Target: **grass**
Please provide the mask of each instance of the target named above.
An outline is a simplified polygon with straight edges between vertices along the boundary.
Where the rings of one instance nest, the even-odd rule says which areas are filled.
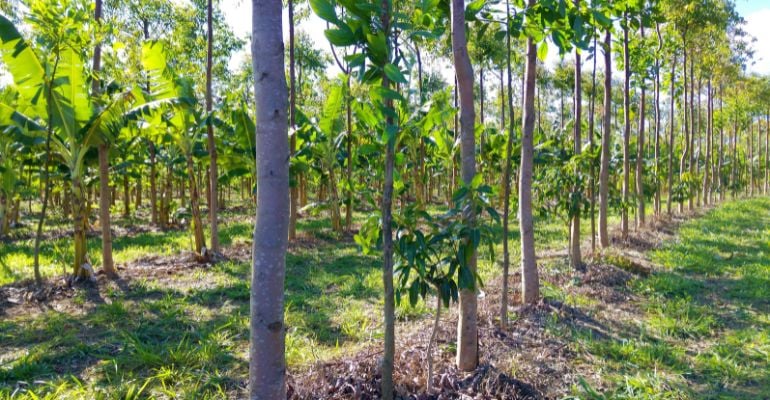
[[[74,310],[51,309],[25,316],[0,319],[0,398],[41,398],[126,399],[158,397],[208,399],[232,397],[242,392],[247,369],[250,264],[245,261],[230,261],[163,279],[150,278],[129,281],[128,287],[115,286],[100,295],[92,290],[81,289],[71,301]],[[664,270],[631,283],[631,290],[642,298],[638,320],[618,325],[610,336],[595,335],[592,331],[568,327],[556,316],[545,325],[549,333],[566,338],[581,359],[602,375],[601,382],[574,386],[574,394],[581,398],[655,399],[674,398],[761,398],[770,396],[770,264],[770,243],[766,241],[770,219],[770,200],[756,199],[729,203],[682,227],[679,240],[651,254]],[[287,257],[286,303],[287,361],[292,370],[302,369],[319,360],[326,360],[353,352],[381,339],[382,286],[379,257],[363,255],[351,240],[334,235],[326,218],[304,218],[299,225],[300,235],[315,238],[310,245],[293,247]],[[174,230],[163,232],[141,232],[115,238],[115,259],[120,265],[151,255],[174,255],[190,247],[189,232]],[[4,243],[0,249],[0,285],[31,277],[31,239]],[[221,225],[223,246],[249,244],[252,228],[250,215],[226,212]],[[42,248],[44,274],[50,276],[69,269],[70,238],[47,240]],[[557,220],[536,219],[538,249],[564,247],[568,228]],[[544,283],[543,296],[594,315],[598,300]],[[424,317],[432,310],[421,302],[415,307],[399,306],[397,312],[401,321]],[[483,248],[478,268],[484,281],[500,275],[498,268]],[[514,220],[511,239],[512,261],[518,260],[518,228]],[[543,267],[553,273],[564,273],[567,267],[563,262],[549,260]],[[98,263],[100,240],[89,237],[89,256]],[[117,220],[117,226],[142,225],[140,220]],[[496,245],[493,254],[499,259],[502,246]],[[67,224],[54,221],[52,232]],[[355,222],[366,216],[356,213]]]
[[[636,321],[624,321],[611,338],[593,336],[587,332],[572,332],[572,339],[584,357],[594,363],[593,368],[602,372],[602,394],[587,384],[574,388],[578,398],[625,399],[727,399],[770,398],[770,284],[770,243],[767,239],[770,222],[770,201],[767,197],[727,203],[711,211],[704,217],[689,222],[680,227],[678,239],[651,253],[651,259],[663,268],[646,279],[637,279],[631,285],[633,291],[641,297],[640,305],[643,313]]]

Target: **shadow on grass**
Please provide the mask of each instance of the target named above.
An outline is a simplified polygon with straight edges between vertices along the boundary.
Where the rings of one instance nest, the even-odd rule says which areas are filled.
[[[758,198],[726,203],[711,211],[702,218],[684,224],[680,229],[677,240],[652,253],[652,259],[665,269],[647,279],[636,281],[635,290],[644,297],[645,319],[639,322],[642,330],[638,335],[624,336],[619,340],[585,340],[588,352],[602,360],[616,387],[609,392],[634,398],[649,398],[650,394],[667,394],[686,398],[717,399],[770,398],[770,320],[766,317],[770,309],[770,246],[767,241],[767,228],[770,224],[770,199]]]
[[[26,354],[0,366],[0,394],[9,394],[20,384],[27,388],[30,383],[45,391],[44,381],[64,380],[73,375],[81,382],[89,381],[88,393],[121,393],[137,382],[147,382],[150,387],[173,387],[176,393],[204,397],[232,389],[239,385],[247,369],[245,360],[241,358],[237,338],[248,338],[247,318],[239,313],[213,313],[202,317],[189,307],[184,296],[171,290],[164,290],[156,294],[145,292],[144,302],[119,301],[98,304],[86,314],[78,315],[50,311],[33,320],[0,322],[0,349],[25,348]]]

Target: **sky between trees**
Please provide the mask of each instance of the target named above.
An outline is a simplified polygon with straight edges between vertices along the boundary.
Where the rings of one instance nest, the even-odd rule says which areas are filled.
[[[746,20],[745,30],[756,39],[753,47],[756,53],[754,59],[755,63],[748,66],[748,71],[765,75],[770,73],[770,0],[735,0],[736,9]],[[230,0],[227,5],[221,6],[227,22],[231,27],[236,35],[241,38],[248,38],[251,31],[251,2],[242,0]],[[328,42],[324,35],[326,24],[312,12],[309,17],[302,20],[299,24],[298,30],[307,32],[313,41],[316,47],[328,52]],[[549,46],[549,52],[546,63],[551,66],[559,62],[559,56],[555,46]],[[231,68],[240,64],[250,46],[245,46],[243,51],[236,54],[231,61]],[[288,39],[288,20],[286,8],[284,11],[284,40]],[[329,71],[335,73],[339,72],[335,64],[331,62]],[[446,69],[451,71],[451,66],[447,64]],[[182,3],[188,0],[174,0]]]

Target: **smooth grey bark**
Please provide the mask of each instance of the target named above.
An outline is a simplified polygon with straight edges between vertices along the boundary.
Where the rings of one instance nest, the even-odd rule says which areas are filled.
[[[689,130],[689,117],[688,94],[687,84],[688,80],[687,65],[687,49],[685,45],[683,52],[683,78],[684,88],[683,93],[684,99],[682,105],[684,113],[683,127],[684,133],[684,146],[680,160],[680,181],[681,181],[686,170],[686,163],[690,149]],[[679,211],[681,214],[684,210],[683,201],[679,200]]]
[[[573,105],[574,112],[573,147],[575,156],[579,156],[581,152],[582,104],[582,76],[580,50],[576,48],[575,55],[574,90]],[[571,221],[570,240],[571,247],[570,252],[570,267],[575,270],[582,269],[580,222],[581,215],[579,204]],[[580,0],[575,0],[576,9],[580,7]],[[576,176],[581,172],[577,166],[575,172]],[[580,189],[577,186],[572,190],[576,193]]]
[[[695,103],[694,96],[695,98],[695,77],[694,73],[695,57],[696,52],[691,55],[690,66],[690,93],[689,102],[690,112],[690,124],[689,126],[690,138],[689,167],[690,176],[694,181],[695,177],[695,169],[696,165],[695,154],[695,138],[696,132],[695,128],[696,124]],[[688,201],[688,210],[694,210],[694,196],[691,192]]]
[[[280,0],[252,0],[252,58],[255,83],[256,118],[256,150],[258,183],[256,219],[253,243],[252,275],[251,280],[249,377],[250,399],[270,400],[286,398],[285,377],[286,371],[285,352],[284,302],[285,256],[288,243],[289,197],[288,93],[284,70],[284,49],[282,37],[282,4]]]
[[[621,236],[624,241],[628,239],[629,223],[629,219],[627,206],[629,201],[630,156],[629,152],[630,134],[630,129],[631,125],[630,118],[630,76],[631,74],[630,67],[628,13],[626,10],[623,16],[625,23],[623,29],[623,52],[624,64],[623,115],[624,119],[623,136],[623,165],[622,188],[622,200],[623,204],[621,210]]]
[[[710,193],[711,191],[710,186],[711,180],[710,176],[712,160],[711,150],[712,144],[712,116],[713,108],[711,79],[709,78],[707,82],[707,116],[706,139],[706,145],[705,164],[702,190],[703,202],[704,206],[710,204]]]
[[[719,128],[720,141],[718,158],[717,163],[717,182],[719,194],[718,198],[720,202],[725,200],[725,186],[723,182],[724,151],[724,147],[725,143],[724,138],[724,125],[725,121],[723,120]],[[719,109],[720,115],[724,119],[723,107],[723,87],[720,81],[719,92]],[[770,122],[768,124],[770,128]]]
[[[637,198],[637,215],[638,227],[643,227],[645,224],[645,204],[643,179],[645,154],[645,114],[646,102],[645,79],[643,75],[639,78],[641,79],[640,107],[639,114],[637,148],[636,163],[635,186]],[[643,25],[640,29],[641,40],[644,40],[645,34]]]
[[[610,243],[608,232],[608,209],[609,177],[610,148],[611,144],[611,95],[612,83],[611,72],[612,68],[611,59],[611,33],[609,29],[605,32],[604,49],[604,69],[605,67],[603,120],[599,185],[599,240],[601,248],[608,248]]]
[[[503,222],[503,280],[501,298],[500,325],[504,330],[508,324],[508,286],[510,262],[509,239],[510,204],[512,157],[512,149],[514,132],[514,128],[512,76],[511,55],[511,34],[507,31],[506,38],[506,52],[507,88],[507,104],[509,117],[508,136],[506,143],[504,179]],[[506,0],[506,15],[510,15],[510,0]]]
[[[105,143],[100,143],[98,147],[99,175],[99,220],[101,228],[102,246],[102,268],[108,277],[113,278],[117,276],[117,272],[114,265],[113,258],[110,212],[109,165],[109,146]],[[93,68],[94,78],[92,81],[92,96],[97,97],[100,90],[100,84],[98,77],[101,66],[101,43],[97,42],[94,50],[93,61]],[[102,0],[95,0],[94,19],[97,25],[101,24],[102,10]]]
[[[767,194],[768,190],[770,190],[770,111],[769,109],[765,115],[765,187],[764,194]]]
[[[381,367],[382,377],[381,388],[383,400],[390,400],[394,399],[394,389],[393,378],[395,351],[395,300],[393,276],[393,244],[392,221],[392,204],[394,187],[395,135],[393,137],[389,137],[386,144],[383,193],[381,204],[383,245],[383,269],[382,273],[384,292],[384,302],[383,317],[384,323],[383,354]],[[386,38],[390,38],[391,30],[391,11],[392,3],[388,0],[381,0],[381,25]],[[382,87],[389,90],[391,85],[387,76],[383,74],[382,81]],[[390,130],[394,123],[393,117],[389,115],[386,119],[386,131]],[[385,99],[385,107],[393,109],[393,102],[389,99]],[[392,54],[387,55],[388,62]]]
[[[670,217],[672,213],[672,201],[673,179],[674,138],[675,136],[675,120],[674,116],[675,106],[675,82],[676,60],[676,55],[672,55],[669,96],[670,102],[669,117],[670,129],[669,134],[668,165],[667,188],[668,192],[667,201],[667,213]]]
[[[593,42],[592,71],[592,82],[590,100],[590,106],[588,127],[589,143],[590,152],[593,154],[595,145],[594,143],[596,87],[596,69],[598,52],[597,49],[597,40],[595,35]],[[589,185],[590,209],[591,233],[591,246],[592,254],[596,249],[596,220],[595,216],[596,196],[595,190],[596,182],[595,169],[594,162],[591,162]]]
[[[655,217],[659,216],[661,212],[661,192],[659,172],[660,172],[660,139],[661,127],[660,104],[660,86],[661,60],[660,55],[663,45],[663,40],[659,23],[656,23],[656,31],[658,39],[658,46],[655,59],[655,72],[654,95],[655,141],[654,154],[655,188],[654,211]]]
[[[218,229],[218,175],[217,154],[212,121],[210,117],[207,120],[207,144],[210,161],[209,182],[210,189],[209,196],[209,213],[211,236],[210,249],[213,254],[218,254],[220,251]],[[212,108],[212,74],[213,52],[213,23],[212,0],[207,0],[207,54],[206,77],[206,93],[205,97],[207,114],[211,114]]]
[[[290,107],[289,111],[290,119],[290,126],[293,130],[296,125],[296,97],[295,44],[294,13],[294,0],[288,0],[289,59],[289,79]],[[298,215],[299,192],[296,184],[290,188],[290,210],[289,239],[292,240],[296,239],[296,226]],[[290,141],[290,155],[293,156],[296,151],[296,134],[292,134]]]
[[[535,121],[535,107],[534,109],[537,64],[537,49],[533,38],[527,37],[526,49],[525,80],[522,135],[521,142],[521,155],[519,175],[519,216],[521,240],[522,295],[523,303],[531,304],[537,301],[539,297],[539,274],[537,268],[534,241],[534,226],[532,208],[533,140]],[[534,7],[536,0],[528,0],[528,7]]]
[[[452,0],[452,48],[454,65],[457,78],[460,107],[461,170],[463,182],[469,186],[476,173],[475,158],[475,117],[473,89],[474,76],[468,51],[465,29],[464,0]],[[456,361],[458,368],[463,371],[469,371],[475,369],[478,364],[477,292],[475,287],[471,289],[465,288],[460,290],[460,314],[458,320],[457,354]],[[472,209],[468,208],[464,214],[465,224],[472,225],[476,222]],[[476,253],[470,256],[468,268],[476,275]]]

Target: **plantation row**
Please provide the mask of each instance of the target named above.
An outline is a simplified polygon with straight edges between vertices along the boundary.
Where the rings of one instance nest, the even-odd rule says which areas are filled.
[[[336,233],[352,232],[364,252],[383,255],[384,309],[383,398],[393,398],[394,308],[396,300],[414,303],[435,294],[444,307],[459,302],[457,367],[469,371],[477,367],[477,249],[502,242],[503,295],[498,323],[508,326],[510,260],[520,258],[523,302],[532,304],[540,298],[533,220],[535,213],[569,225],[569,266],[583,271],[583,251],[610,247],[609,217],[620,215],[620,240],[653,219],[715,203],[739,194],[767,194],[770,184],[770,79],[744,72],[752,60],[751,39],[743,30],[743,20],[730,0],[592,0],[464,1],[314,0],[288,3],[288,40],[284,45],[281,1],[254,0],[250,59],[231,70],[226,65],[246,45],[227,27],[219,4],[195,0],[188,4],[156,0],[84,1],[7,1],[0,6],[0,50],[8,83],[0,86],[0,235],[12,239],[23,213],[36,216],[34,272],[38,285],[43,283],[38,254],[51,213],[71,220],[73,249],[69,261],[74,278],[93,277],[92,263],[113,278],[118,274],[112,259],[112,213],[131,219],[147,207],[152,227],[189,227],[198,261],[219,261],[219,211],[228,204],[257,204],[253,262],[250,384],[253,398],[285,398],[283,304],[285,257],[288,241],[297,239],[297,223],[304,215],[324,213]],[[98,226],[102,239],[102,260],[87,260],[87,233]],[[317,48],[302,26],[323,23],[329,48]],[[511,217],[520,223],[520,250],[509,249]],[[352,223],[355,210],[371,213],[360,227]],[[544,65],[549,51],[562,57],[556,66]]]

